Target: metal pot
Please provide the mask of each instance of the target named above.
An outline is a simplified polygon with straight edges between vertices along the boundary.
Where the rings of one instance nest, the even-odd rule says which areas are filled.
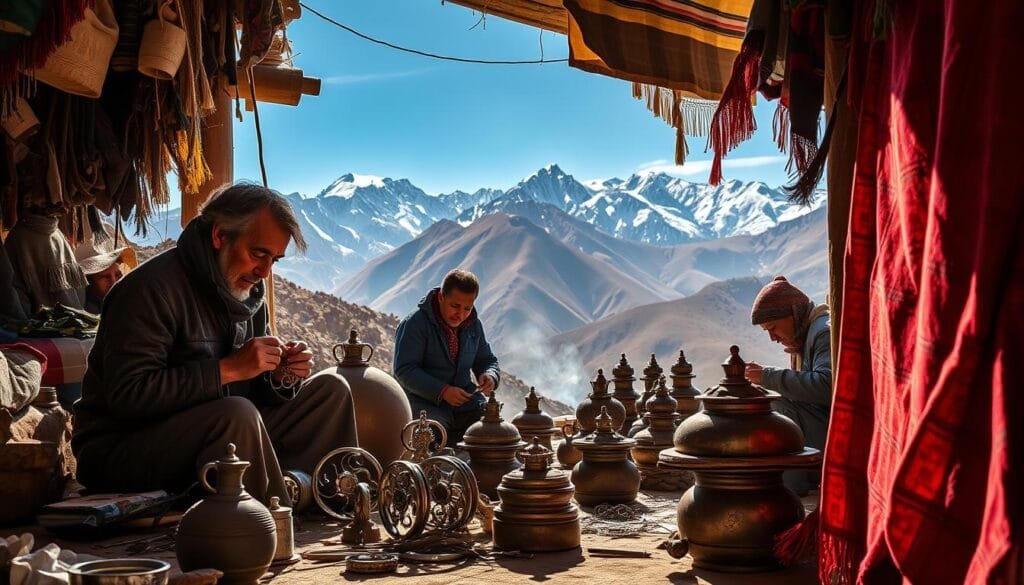
[[[697,376],[693,374],[693,366],[687,361],[683,350],[681,348],[677,361],[670,369],[672,384],[670,394],[676,402],[677,424],[689,416],[699,411],[701,407],[700,396],[700,391],[692,385],[692,380]]]
[[[140,558],[120,558],[116,559],[98,560],[75,564],[68,569],[70,585],[167,585],[169,572],[171,567],[169,563],[160,560]]]
[[[590,381],[592,391],[585,400],[578,405],[576,411],[576,417],[580,430],[580,436],[588,435],[596,429],[595,421],[602,409],[606,409],[607,413],[611,418],[616,429],[621,428],[626,416],[625,406],[608,393],[608,382],[603,373],[603,369],[599,369],[597,377]]]
[[[692,473],[678,470],[659,470],[658,465],[659,453],[666,448],[672,447],[676,415],[676,402],[671,396],[666,386],[665,376],[661,376],[654,393],[645,406],[645,417],[648,427],[639,431],[633,438],[637,445],[631,449],[631,455],[641,474],[641,488],[671,491],[680,491],[689,488],[693,483]]]
[[[551,437],[560,432],[559,428],[555,426],[553,418],[540,409],[540,397],[535,393],[535,388],[531,386],[529,394],[525,398],[526,408],[512,419],[511,424],[517,428],[521,438],[529,439],[536,436],[540,439],[542,445],[549,450],[552,450]]]
[[[642,418],[645,411],[644,409],[647,401],[653,394],[653,389],[655,384],[659,379],[663,373],[663,368],[657,363],[656,354],[651,353],[649,364],[644,368],[642,380],[644,385],[644,391],[639,402],[640,408],[638,409],[641,418],[635,422],[629,430],[627,434],[631,437],[647,426],[646,422]]]
[[[616,504],[634,502],[639,489],[641,477],[636,465],[629,459],[630,451],[636,444],[635,440],[624,437],[615,432],[614,420],[609,416],[606,407],[602,407],[600,414],[597,418],[595,431],[583,439],[575,442],[575,447],[582,452],[582,460],[573,468],[572,481],[576,488],[576,501],[585,506],[595,506],[602,503]]]
[[[690,416],[677,427],[673,447],[659,453],[660,468],[693,470],[696,484],[682,495],[677,510],[678,531],[686,539],[696,567],[731,572],[754,572],[780,568],[773,554],[774,537],[802,519],[804,512],[800,499],[782,483],[782,472],[789,468],[815,466],[821,462],[821,454],[817,450],[804,447],[802,432],[792,421],[771,411],[771,404],[779,395],[752,384],[745,377],[745,363],[739,355],[739,347],[731,346],[730,356],[723,365],[726,376],[719,385],[702,396],[704,410]]]
[[[613,397],[623,404],[626,414],[624,421],[618,430],[621,434],[626,434],[639,417],[637,402],[642,396],[634,390],[633,383],[637,379],[633,376],[634,370],[630,365],[624,353],[623,353],[618,364],[612,370],[612,382],[614,386]]]
[[[401,435],[404,425],[412,419],[411,408],[407,397],[399,382],[383,371],[368,364],[373,354],[373,347],[359,340],[357,330],[352,329],[348,340],[335,346],[333,351],[337,364],[336,373],[344,377],[349,384],[353,398],[357,427],[359,446],[372,453],[383,467],[400,458],[404,451]]]
[[[565,550],[578,547],[580,543],[580,527],[577,507],[571,503],[575,489],[566,472],[549,468],[551,452],[542,445],[538,438],[534,438],[531,447],[520,451],[518,457],[524,462],[524,467],[506,474],[497,489],[501,502],[494,510],[494,517],[492,521],[495,548],[501,550],[517,550],[527,552],[543,552]]]
[[[502,406],[492,394],[485,406],[485,413],[481,420],[473,424],[466,430],[463,440],[457,445],[468,452],[470,457],[470,466],[477,480],[480,492],[484,493],[493,499],[497,498],[497,486],[505,474],[519,468],[521,464],[516,458],[516,451],[524,444],[516,427],[501,418],[500,413]]]

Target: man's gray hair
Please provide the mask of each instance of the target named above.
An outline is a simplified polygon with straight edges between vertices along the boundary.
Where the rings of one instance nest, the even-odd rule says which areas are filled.
[[[201,208],[201,216],[220,226],[228,239],[233,239],[246,231],[256,214],[266,208],[275,220],[290,236],[298,250],[306,252],[307,244],[303,236],[297,219],[287,199],[277,191],[257,184],[243,182],[224,186],[215,191]]]

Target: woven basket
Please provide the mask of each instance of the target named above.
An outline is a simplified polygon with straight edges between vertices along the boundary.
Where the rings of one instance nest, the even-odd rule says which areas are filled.
[[[58,47],[47,60],[44,66],[34,72],[36,79],[68,93],[93,98],[100,96],[109,65],[110,59],[118,39],[118,28],[114,15],[110,0],[97,0],[95,9],[86,9],[85,18],[74,26],[71,33],[71,40]]]
[[[162,80],[170,80],[175,76],[180,66],[186,50],[187,38],[184,30],[172,23],[161,19],[154,19],[146,24],[140,46],[138,61],[138,71],[147,76]]]

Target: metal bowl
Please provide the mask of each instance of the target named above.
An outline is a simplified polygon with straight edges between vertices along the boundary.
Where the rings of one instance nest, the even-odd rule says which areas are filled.
[[[169,563],[160,560],[139,558],[113,559],[92,561],[76,564],[69,568],[70,585],[167,585],[169,572],[171,567]]]

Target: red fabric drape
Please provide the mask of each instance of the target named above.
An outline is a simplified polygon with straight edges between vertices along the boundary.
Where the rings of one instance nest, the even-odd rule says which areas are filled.
[[[884,41],[871,41],[874,1],[859,2],[849,70],[851,103],[858,113],[858,147],[845,262],[844,301],[832,418],[822,483],[820,570],[822,582],[909,583],[1011,583],[1021,559],[1024,423],[1024,348],[1024,117],[1022,111],[1024,47],[1024,3],[1019,0],[902,0],[896,3],[892,28]]]

